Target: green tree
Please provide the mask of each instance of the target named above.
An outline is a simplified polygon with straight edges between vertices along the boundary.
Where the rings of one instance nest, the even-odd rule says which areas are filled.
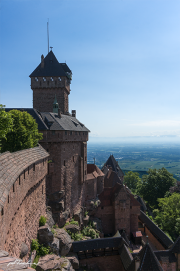
[[[163,198],[159,198],[158,200],[159,204],[158,205],[158,209],[155,209],[153,212],[155,216],[154,220],[163,231],[168,232],[173,239],[177,239],[175,238],[180,235],[180,194],[176,193],[173,193],[171,196]]]
[[[0,150],[1,152],[2,139],[6,140],[6,136],[8,132],[12,131],[13,123],[13,121],[10,113],[6,112],[4,108],[5,106],[1,104],[0,105]]]
[[[172,186],[176,183],[176,181],[173,177],[173,174],[169,173],[165,168],[162,168],[158,170],[154,169],[149,169],[148,174],[149,175],[143,175],[141,183],[138,183],[137,189],[137,193],[142,196],[143,196],[144,200],[148,202],[149,205],[153,208],[157,208],[158,204],[157,198],[163,198],[168,190]]]
[[[130,171],[128,172],[126,172],[124,178],[124,184],[126,184],[130,190],[134,193],[136,192],[137,185],[140,181],[141,183],[141,180],[139,176],[139,173]]]
[[[34,118],[29,114],[25,111],[22,112],[18,110],[11,110],[9,112],[13,121],[13,126],[11,131],[10,131],[6,134],[6,138],[2,138],[2,152],[7,151],[13,152],[16,151],[24,149],[31,148],[35,147],[40,139],[42,139],[42,134],[38,133],[38,127],[36,122]]]

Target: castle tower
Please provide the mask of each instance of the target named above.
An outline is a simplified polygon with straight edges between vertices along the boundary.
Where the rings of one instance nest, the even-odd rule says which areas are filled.
[[[68,96],[70,93],[70,85],[72,77],[72,73],[68,66],[64,63],[59,63],[51,49],[45,58],[42,54],[41,58],[41,62],[35,70],[30,74],[31,82],[31,88],[33,91],[33,108],[34,108],[41,112],[53,112],[53,104],[55,95],[61,112],[64,114],[68,111]]]

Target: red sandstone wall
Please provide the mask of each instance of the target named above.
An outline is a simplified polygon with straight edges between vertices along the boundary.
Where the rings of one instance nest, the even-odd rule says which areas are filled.
[[[45,215],[46,205],[46,197],[45,193],[46,189],[46,181],[45,177],[47,173],[47,160],[42,160],[34,165],[27,167],[17,179],[14,184],[11,188],[6,201],[3,207],[3,216],[1,212],[0,219],[0,248],[8,251],[11,255],[19,257],[22,242],[24,242],[30,247],[31,239],[36,238],[37,232],[39,225],[39,219],[41,215]]]
[[[31,87],[33,91],[33,108],[34,108],[41,112],[52,112],[53,110],[53,104],[55,97],[55,93],[56,95],[57,101],[59,105],[59,107],[63,113],[68,112],[68,96],[70,92],[70,85],[66,77],[61,77],[61,81],[58,80],[58,77],[53,77],[53,81],[50,80],[51,77],[46,77],[46,81],[43,81],[43,77],[38,77],[38,81],[36,81],[34,77],[31,80]]]
[[[126,232],[129,237],[130,235],[130,198],[126,192],[124,188],[122,188],[119,192],[115,199],[114,205],[115,213],[115,231],[125,229]]]
[[[97,211],[95,215],[95,217],[100,218],[102,222],[102,225],[103,233],[108,234],[110,233],[113,234],[115,233],[115,225],[114,210],[113,206],[106,206],[102,207],[98,207]]]
[[[80,209],[83,204],[85,200],[85,182],[87,175],[87,146],[86,142],[88,139],[88,134],[84,132],[70,132],[60,131],[56,131],[53,135],[52,131],[44,132],[44,137],[40,144],[50,153],[49,161],[50,159],[52,162],[48,164],[47,189],[47,195],[61,190],[65,190],[65,209],[69,208],[71,211],[71,216],[75,212]]]
[[[130,213],[130,231],[133,232],[138,231],[138,217],[140,213],[140,207],[138,206],[131,206]]]
[[[156,238],[145,225],[145,231],[143,228],[139,228],[137,229],[143,232],[141,233],[145,233],[143,234],[148,235],[148,239],[153,243],[157,250],[165,250],[165,248],[163,246]],[[141,222],[139,219],[138,222]]]
[[[95,266],[98,266],[101,271],[125,271],[125,270],[122,263],[119,255],[116,255],[112,256],[108,256],[100,257],[85,259],[79,261],[81,267],[82,266],[86,266],[86,265],[90,268],[95,268]]]

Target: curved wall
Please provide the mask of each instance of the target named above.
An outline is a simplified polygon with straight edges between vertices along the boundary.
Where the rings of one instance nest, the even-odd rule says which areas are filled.
[[[36,238],[38,226],[39,226],[39,219],[41,215],[45,215],[46,205],[46,185],[47,163],[47,159],[49,155],[41,146],[35,148],[19,151],[14,153],[6,152],[0,155],[0,248],[8,251],[11,255],[19,257],[22,243],[25,242],[28,246],[30,248],[31,239]]]

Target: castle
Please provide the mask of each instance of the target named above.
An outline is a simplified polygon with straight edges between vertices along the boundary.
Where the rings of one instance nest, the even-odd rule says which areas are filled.
[[[180,267],[180,243],[179,238],[174,244],[146,215],[141,209],[143,205],[141,199],[135,198],[127,187],[123,183],[124,175],[114,157],[111,155],[101,170],[94,164],[87,164],[87,145],[89,129],[77,119],[75,109],[69,114],[68,103],[68,97],[70,93],[70,85],[72,78],[72,73],[66,63],[59,63],[51,49],[46,58],[42,54],[40,63],[30,75],[33,94],[33,108],[23,108],[37,121],[39,132],[43,133],[43,137],[38,147],[14,153],[7,152],[0,155],[0,172],[1,176],[0,187],[0,249],[4,249],[17,256],[21,253],[21,244],[26,243],[30,248],[30,242],[37,234],[39,216],[45,214],[46,208],[46,202],[52,206],[53,213],[57,223],[62,226],[68,218],[75,217],[81,225],[85,210],[89,210],[92,220],[101,221],[103,234],[113,236],[117,231],[121,232],[121,237],[73,242],[73,248],[82,262],[92,264],[93,261],[105,266],[103,270],[153,270],[175,270]],[[132,254],[128,250],[130,238],[137,244],[141,242],[146,233],[149,237],[149,241],[138,253]],[[95,206],[89,207],[92,201],[97,199],[101,201]],[[150,247],[149,243],[153,244],[154,250]]]

